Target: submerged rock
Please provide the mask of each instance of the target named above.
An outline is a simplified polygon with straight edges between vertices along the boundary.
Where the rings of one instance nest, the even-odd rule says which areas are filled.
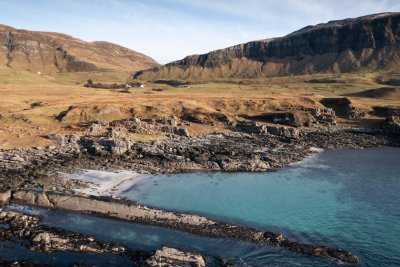
[[[14,241],[16,239],[23,240],[22,244],[33,251],[44,252],[67,251],[72,252],[105,253],[110,253],[124,256],[128,249],[122,246],[96,240],[95,238],[81,234],[74,233],[55,228],[48,228],[40,224],[39,218],[35,216],[27,215],[18,212],[8,211],[0,211],[0,224],[6,225],[8,227],[0,227],[0,240]]]
[[[39,261],[33,260],[24,260],[12,261],[8,261],[5,259],[1,257],[0,258],[0,265],[4,267],[55,267],[55,265],[51,265],[45,264]]]

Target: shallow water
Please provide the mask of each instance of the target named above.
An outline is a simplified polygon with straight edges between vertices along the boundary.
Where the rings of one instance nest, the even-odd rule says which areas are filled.
[[[279,231],[296,240],[315,244],[317,243],[350,250],[361,257],[362,263],[355,266],[400,266],[400,228],[397,222],[400,218],[400,173],[399,169],[400,157],[400,149],[390,148],[337,151],[324,152],[291,167],[268,173],[201,173],[170,175],[161,175],[143,179],[123,195],[146,205],[206,215],[220,220],[253,226],[262,229]],[[270,246],[253,244],[226,239],[211,239],[163,228],[129,223],[70,212],[37,209],[27,211],[42,215],[45,225],[58,227],[91,235],[101,240],[119,243],[138,250],[152,250],[167,246],[190,250],[210,256],[221,256],[242,266],[347,266],[339,262],[299,255],[286,250]],[[12,259],[27,258],[39,259],[47,263],[66,265],[75,259],[103,266],[131,266],[130,262],[127,258],[110,255],[97,255],[74,253],[57,253],[48,255],[40,253],[32,253],[14,243],[0,243],[0,256],[12,256]]]
[[[126,257],[122,257],[114,255],[106,254],[100,255],[96,254],[82,253],[60,252],[52,253],[50,254],[33,252],[25,248],[16,242],[0,242],[0,256],[5,257],[9,261],[14,261],[23,259],[26,260],[34,260],[46,264],[65,267],[70,266],[75,263],[79,262],[83,262],[87,264],[91,264],[94,266],[104,267],[115,266],[132,266],[133,262]]]
[[[142,180],[123,195],[146,205],[172,210],[201,214],[220,220],[254,226],[262,229],[279,231],[292,238],[304,242],[338,247],[349,250],[360,256],[363,265],[378,266],[400,266],[400,210],[400,148],[381,148],[377,149],[329,151],[317,155],[291,167],[270,173],[203,173],[160,175]],[[293,260],[302,266],[306,265],[321,266],[327,264],[318,260],[310,264],[310,259],[297,256],[286,252],[282,257],[271,257],[256,251],[253,256],[246,255],[246,260],[256,265],[271,264],[279,265]],[[278,250],[277,254],[284,253]]]
[[[45,225],[59,227],[68,230],[75,231],[95,236],[98,239],[125,245],[132,249],[145,251],[159,249],[165,246],[188,250],[201,253],[207,256],[208,261],[213,267],[211,256],[224,258],[243,266],[280,266],[276,263],[285,263],[281,266],[299,266],[298,263],[302,261],[302,266],[311,266],[317,263],[320,266],[326,266],[337,265],[337,263],[305,256],[294,254],[286,250],[271,246],[255,244],[228,239],[218,239],[208,238],[160,227],[142,225],[121,221],[95,217],[72,212],[39,210],[43,217]]]

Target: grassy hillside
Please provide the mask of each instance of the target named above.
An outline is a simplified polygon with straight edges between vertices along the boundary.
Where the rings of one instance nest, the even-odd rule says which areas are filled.
[[[112,72],[94,77],[93,73],[61,74],[54,76],[39,75],[25,71],[17,71],[7,68],[0,68],[0,148],[33,146],[37,145],[42,146],[49,143],[45,136],[50,133],[80,133],[80,124],[96,120],[108,121],[132,117],[151,118],[160,118],[173,116],[180,117],[189,114],[199,116],[207,121],[214,122],[214,125],[200,125],[192,122],[189,127],[191,132],[199,134],[215,131],[230,131],[218,122],[218,118],[222,115],[234,120],[239,116],[293,108],[322,107],[318,100],[324,97],[349,97],[356,106],[364,110],[372,110],[373,106],[400,106],[400,96],[397,86],[382,84],[381,80],[394,80],[400,77],[396,74],[371,73],[367,74],[311,75],[263,79],[240,79],[218,80],[211,82],[200,82],[190,85],[190,88],[180,88],[159,84],[145,83],[146,88],[131,88],[130,91],[86,88],[80,82],[91,76],[95,81],[116,82],[123,80],[119,73]],[[340,120],[341,123],[368,125],[384,119],[370,116],[360,120]],[[143,135],[137,137],[138,141],[164,137]],[[61,121],[56,118],[63,112],[67,114]]]
[[[17,70],[24,70],[49,74],[58,73],[80,72],[97,71],[105,71],[132,72],[138,70],[154,67],[159,65],[153,59],[140,53],[118,45],[106,42],[88,42],[63,34],[58,33],[20,30],[4,25],[0,25],[0,66],[7,67]]]

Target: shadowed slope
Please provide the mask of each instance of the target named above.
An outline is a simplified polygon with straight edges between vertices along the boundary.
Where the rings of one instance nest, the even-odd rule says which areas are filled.
[[[396,88],[384,87],[381,88],[371,89],[359,92],[346,94],[344,95],[349,96],[367,98],[388,99],[399,99],[400,101],[400,89]]]

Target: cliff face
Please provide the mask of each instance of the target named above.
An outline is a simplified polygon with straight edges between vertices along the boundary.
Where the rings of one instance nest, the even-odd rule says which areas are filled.
[[[18,30],[9,26],[0,25],[0,66],[5,66],[19,70],[25,70],[47,72],[64,72],[95,71],[104,69],[134,71],[154,67],[158,65],[154,60],[144,55],[120,46],[111,43],[103,42],[86,42],[67,35],[57,33],[26,31],[28,30]]]
[[[163,79],[167,78],[184,79],[228,78],[233,77],[242,78],[280,76],[330,72],[340,73],[365,70],[369,71],[398,68],[400,64],[400,13],[385,13],[352,19],[330,22],[307,27],[283,37],[250,42],[200,55],[189,56],[183,59],[136,75],[145,79]]]

